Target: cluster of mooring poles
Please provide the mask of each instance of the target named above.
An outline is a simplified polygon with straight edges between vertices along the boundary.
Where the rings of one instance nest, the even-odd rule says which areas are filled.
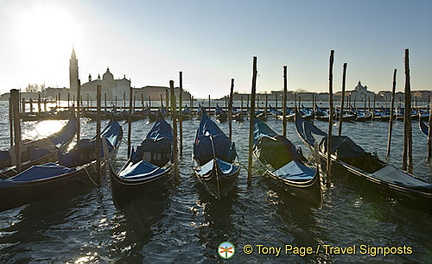
[[[183,135],[182,114],[183,74],[179,71],[179,99],[177,104],[173,80],[169,80],[170,97],[166,89],[165,104],[172,114],[173,132],[173,151],[174,177],[178,182],[180,178],[178,164],[178,156],[183,157]],[[411,99],[409,56],[409,50],[405,49],[405,66],[404,136],[403,147],[402,168],[410,173],[413,171],[412,150]],[[10,144],[14,149],[17,172],[21,172],[20,147],[21,139],[20,116],[20,97],[19,90],[13,89],[10,91],[9,106],[10,138]],[[247,181],[251,185],[254,122],[255,114],[257,73],[257,57],[253,57],[252,81],[251,94],[247,96],[247,108],[249,112],[248,176]],[[329,81],[328,85],[329,95],[329,119],[327,143],[327,161],[326,165],[327,185],[331,184],[332,165],[331,150],[331,138],[333,126],[334,109],[333,100],[333,76],[334,50],[330,50],[329,63]],[[96,132],[96,169],[98,176],[98,183],[101,184],[101,148],[102,144],[101,137],[101,100],[101,86],[97,85]],[[392,134],[394,118],[394,110],[397,70],[394,68],[393,77],[388,134],[387,155],[390,155]],[[282,129],[283,137],[287,135],[287,81],[287,66],[283,66],[283,87],[282,106],[283,110]],[[133,94],[133,88],[130,88],[129,95],[128,140],[127,154],[129,158],[132,151],[131,145],[132,125],[132,112],[136,109]],[[342,91],[338,132],[339,137],[342,133],[342,128],[345,100],[347,62],[343,64]],[[80,80],[78,80],[77,95],[72,97],[74,102],[76,98],[76,116],[78,120],[77,135],[77,141],[80,141],[80,119],[83,107]],[[228,103],[229,133],[229,138],[232,139],[232,114],[234,90],[234,79],[231,79],[230,93],[225,103],[225,107]],[[432,142],[431,138],[432,120],[432,96],[430,96],[429,117],[428,124],[427,155],[430,160],[432,156]],[[268,97],[266,93],[265,98],[265,114],[267,114]],[[211,98],[209,94],[208,101],[208,113],[211,108]],[[38,104],[38,110],[41,111],[41,99],[39,93]],[[124,93],[123,108],[126,109],[126,93]],[[372,119],[374,114],[375,104],[374,96],[372,110]],[[294,93],[295,108],[297,108],[297,97]],[[163,97],[161,93],[160,98],[161,107],[163,105]],[[144,98],[141,94],[141,102],[144,109]],[[30,111],[33,111],[32,99],[30,101]],[[241,97],[241,110],[243,110],[243,97]],[[23,98],[22,109],[25,109],[25,101]],[[315,98],[313,98],[313,108],[315,109]],[[299,97],[298,105],[301,106],[301,98]],[[366,97],[363,104],[366,110]],[[193,99],[190,100],[191,107],[193,107]],[[107,105],[105,93],[105,111]],[[151,108],[151,98],[149,97],[149,103]],[[276,95],[276,109],[278,99]],[[68,94],[68,107],[70,98]],[[176,113],[178,108],[181,113]],[[89,94],[86,98],[89,102]],[[350,96],[347,103],[350,104]],[[60,98],[60,93],[56,100]],[[177,125],[179,121],[179,130]]]

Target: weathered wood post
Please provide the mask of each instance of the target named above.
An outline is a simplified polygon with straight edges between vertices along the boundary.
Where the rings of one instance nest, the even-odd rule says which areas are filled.
[[[135,112],[136,110],[136,95],[133,95],[133,106],[132,111]]]
[[[177,182],[180,180],[179,170],[178,163],[178,152],[177,131],[177,121],[176,104],[176,100],[174,90],[174,81],[170,79],[171,102],[171,106],[173,127],[173,152],[174,172],[174,177]]]
[[[26,111],[25,102],[25,98],[21,98],[21,107],[22,113],[25,113]],[[18,100],[18,104],[19,106],[19,98]],[[18,111],[19,111],[19,107],[18,106]]]
[[[312,106],[314,117],[316,117],[316,94],[314,93],[312,97],[313,99],[312,105],[313,104]]]
[[[170,102],[169,91],[167,88],[165,91],[165,96],[166,106],[167,112],[169,112],[168,109],[170,109],[171,105],[170,107]],[[162,94],[161,97],[161,106],[163,105],[162,102]]]
[[[96,113],[97,111],[96,117],[97,115],[96,132],[96,169],[98,180],[98,185],[101,186],[102,180],[101,158],[101,85],[97,85],[97,108]]]
[[[265,104],[264,117],[265,119],[263,120],[267,121],[268,105],[268,95],[266,92],[265,99]]]
[[[19,96],[20,98],[19,90],[15,89],[11,89],[13,90],[10,90],[10,94],[12,106],[13,125],[14,137],[14,141],[15,161],[16,169],[18,173],[21,172],[21,152],[20,154],[21,134],[20,120],[19,107],[20,101]]]
[[[42,93],[38,92],[38,111],[40,114],[41,110],[41,94]]]
[[[403,157],[403,170],[407,170],[411,174],[413,169],[412,158],[412,137],[411,114],[411,97],[410,80],[409,57],[409,50],[405,48],[405,93],[404,128],[404,134]]]
[[[160,94],[160,108],[162,111],[163,101],[163,96],[164,95]],[[168,95],[167,90],[165,91],[166,95],[166,104],[167,110],[169,109],[169,105],[167,99],[168,101]]]
[[[30,109],[30,113],[33,113],[33,100],[31,97],[29,100]]]
[[[179,135],[180,139],[179,146],[179,152],[181,157],[182,157],[183,151],[182,152],[183,146],[183,137],[182,112],[182,96],[183,90],[182,86],[183,80],[182,73],[180,70],[179,75],[179,119]]]
[[[9,120],[10,138],[10,146],[12,147],[14,143],[14,129],[13,108],[13,104],[14,104],[12,96],[12,91],[11,89],[9,96]]]
[[[81,105],[80,114],[81,112],[81,117],[83,117],[84,112],[84,108],[83,97],[81,93],[80,103]]]
[[[90,111],[89,107],[90,109],[90,98],[88,92],[87,94],[87,98],[86,96],[87,100],[86,107],[86,111]]]
[[[346,75],[347,63],[344,63],[343,66],[343,73],[342,88],[341,105],[339,121],[338,135],[341,136],[342,130],[343,119],[344,105],[345,95]]]
[[[430,102],[429,111],[428,128],[428,137],[427,142],[428,148],[428,159],[431,159],[432,157],[432,94],[429,95]]]
[[[257,69],[257,57],[253,57],[253,74],[252,78],[251,99],[251,103],[249,111],[250,120],[249,133],[249,143],[248,164],[248,185],[252,184],[251,183],[252,173],[252,162],[253,140],[254,124],[255,112],[255,99],[256,91]]]
[[[234,84],[234,80],[232,77],[231,82],[230,92],[228,108],[229,127],[229,138],[232,142],[232,116],[233,98]]]
[[[330,186],[331,182],[331,167],[332,163],[331,156],[331,139],[332,135],[333,119],[333,72],[334,54],[334,50],[331,50],[329,65],[329,124],[327,140],[327,186]]]
[[[132,87],[130,87],[129,92],[129,105],[128,124],[128,144],[127,153],[127,157],[130,158],[131,154],[131,145],[132,127],[132,121],[133,103],[132,99],[133,95],[133,92]]]
[[[287,114],[286,112],[287,104],[286,106],[287,96],[287,66],[283,66],[283,103],[282,105],[283,109],[282,114],[283,112],[282,123],[283,133],[283,137],[286,137],[287,130],[286,115]]]
[[[250,101],[249,98],[250,100],[250,95],[248,94],[247,93],[246,100],[246,111],[249,112]],[[249,115],[250,114],[246,115],[249,116]]]
[[[387,152],[387,156],[389,156],[391,151],[391,142],[393,123],[394,115],[393,111],[394,107],[395,94],[396,84],[396,79],[397,69],[394,69],[393,80],[392,92],[391,99],[390,118],[389,122],[388,139]]]
[[[81,108],[81,100],[79,99],[83,98],[81,96],[81,84],[80,79],[78,79],[77,84],[77,103],[76,101],[77,107],[77,142],[80,140],[80,130],[81,124],[80,126]]]

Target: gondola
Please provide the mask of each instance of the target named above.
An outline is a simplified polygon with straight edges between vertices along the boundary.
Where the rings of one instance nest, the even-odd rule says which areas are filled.
[[[71,110],[70,118],[66,125],[58,132],[45,138],[39,139],[38,140],[24,141],[20,146],[21,170],[25,170],[32,166],[49,162],[54,162],[58,160],[57,149],[64,150],[74,137],[77,131],[78,123],[73,110]],[[15,146],[13,146],[7,151],[0,151],[0,178],[5,179],[17,174],[17,171],[15,157]]]
[[[184,108],[182,108],[181,112],[181,116],[182,120],[191,120],[192,118],[192,112],[190,108],[189,108],[186,104]]]
[[[422,121],[420,119],[419,123],[419,127],[422,133],[426,136],[428,136],[428,129],[429,129],[427,125]]]
[[[211,195],[212,195],[217,199],[227,195],[234,187],[237,181],[240,170],[240,166],[238,160],[235,145],[213,121],[209,117],[204,109],[201,109],[201,120],[194,140],[193,151],[194,173],[204,185]]]
[[[215,115],[216,119],[220,122],[226,122],[228,119],[228,115],[226,111],[224,110],[217,104],[216,108],[215,109]]]
[[[432,209],[432,184],[420,179],[381,160],[376,156],[366,151],[347,136],[331,136],[331,158],[336,169],[342,169],[341,177],[347,173],[353,176],[351,179],[356,179],[363,183],[368,183],[372,187],[376,187],[388,194],[402,203],[407,203],[411,206],[422,207],[426,207],[430,212]],[[327,159],[327,134],[311,123],[301,118],[297,114],[295,123],[297,132],[307,146],[313,150],[316,148],[323,162]]]
[[[244,120],[244,115],[242,111],[237,109],[238,108],[233,107],[232,110],[232,116],[233,120],[237,121],[238,122],[243,122]]]
[[[143,115],[147,117],[149,119],[149,123],[151,122],[155,122],[157,119],[157,114],[152,112],[150,107],[147,104],[143,111]]]
[[[299,111],[300,111],[300,115],[303,116],[301,117],[307,120],[313,120],[315,116],[314,113],[313,109],[307,109],[302,103],[302,106]],[[295,110],[293,109],[292,108],[291,113],[295,113]],[[295,119],[291,120],[294,121],[294,120]]]
[[[262,121],[267,121],[267,112],[268,111],[265,110],[256,112],[255,113],[256,118],[257,118]]]
[[[0,179],[0,211],[11,209],[25,204],[45,199],[51,196],[78,192],[96,185],[97,180],[93,178],[93,174],[96,170],[96,139],[81,139],[72,150],[64,154],[59,151],[59,162],[33,166],[11,178],[7,179]],[[102,139],[101,156],[106,160],[114,156],[121,142],[123,130],[117,121],[111,121],[101,134]]]
[[[278,110],[279,109],[272,107],[270,104],[269,107],[269,111],[272,116],[276,119],[281,119],[283,114],[282,111]]]
[[[307,165],[308,161],[296,147],[286,138],[276,133],[265,123],[255,118],[254,121],[254,139],[253,152],[258,161],[265,169],[267,174],[271,176],[272,178],[285,184],[287,190],[294,196],[298,197],[311,204],[318,207],[322,207],[322,189],[319,169],[314,169]]]
[[[367,122],[372,121],[372,115],[369,111],[365,110],[361,111],[357,109],[356,112],[356,117],[355,121],[358,122]]]
[[[120,204],[123,204],[137,195],[150,191],[150,190],[163,185],[171,181],[172,177],[171,171],[173,166],[172,161],[173,139],[172,127],[165,121],[160,112],[157,120],[143,141],[137,147],[135,151],[134,149],[128,160],[117,174],[110,165],[110,174],[112,191],[114,200]]]

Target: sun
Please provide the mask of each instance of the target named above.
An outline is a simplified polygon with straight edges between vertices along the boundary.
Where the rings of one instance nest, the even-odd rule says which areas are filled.
[[[16,46],[20,51],[20,59],[27,64],[36,63],[41,67],[53,65],[59,63],[59,57],[64,60],[65,54],[69,54],[75,43],[79,42],[80,34],[80,27],[79,22],[68,7],[59,5],[60,2],[51,2],[35,1],[34,4],[24,5],[15,12],[15,20],[14,31]],[[35,65],[25,65],[32,68]]]
[[[56,40],[56,41],[64,39],[69,40],[76,34],[76,24],[67,10],[58,7],[54,7],[47,5],[40,5],[22,11],[21,15],[18,19],[18,34],[21,35],[22,39],[33,40]]]

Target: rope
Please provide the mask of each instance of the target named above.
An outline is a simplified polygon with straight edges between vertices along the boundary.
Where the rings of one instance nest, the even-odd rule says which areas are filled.
[[[90,174],[87,170],[85,166],[82,167],[86,173],[88,177],[97,188],[99,186],[93,179]]]
[[[247,172],[249,172],[248,167],[245,166],[247,165],[245,165],[239,161],[239,165],[244,168]]]

